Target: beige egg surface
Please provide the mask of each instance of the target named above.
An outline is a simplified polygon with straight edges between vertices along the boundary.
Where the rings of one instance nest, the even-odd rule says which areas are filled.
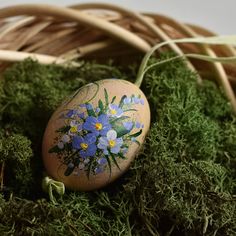
[[[47,174],[56,180],[64,183],[66,187],[73,190],[88,191],[98,189],[107,185],[115,180],[127,171],[144,142],[145,138],[150,126],[150,110],[148,102],[142,91],[134,84],[124,80],[114,79],[104,79],[84,86],[78,90],[63,103],[54,113],[49,121],[44,134],[42,150],[43,160]]]

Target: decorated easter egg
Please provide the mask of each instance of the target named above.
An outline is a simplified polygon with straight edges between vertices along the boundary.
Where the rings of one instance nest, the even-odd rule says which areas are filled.
[[[150,110],[148,102],[142,91],[135,85],[125,80],[111,79],[106,79],[84,86],[77,91],[57,109],[50,119],[44,134],[42,151],[43,159],[47,173],[53,178],[64,183],[66,187],[76,190],[87,191],[97,189],[107,185],[122,175],[127,170],[134,159],[143,143],[150,126]]]

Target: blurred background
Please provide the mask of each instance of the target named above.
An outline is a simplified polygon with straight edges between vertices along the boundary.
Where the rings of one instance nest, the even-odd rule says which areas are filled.
[[[187,0],[114,0],[110,1],[106,0],[90,0],[92,1],[84,0],[42,0],[38,1],[26,0],[0,0],[0,8],[12,5],[27,3],[42,3],[62,5],[70,5],[78,3],[91,2],[103,2],[115,4],[135,10],[143,12],[152,12],[166,15],[175,19],[182,22],[195,24],[206,28],[216,33],[221,34],[236,34],[236,0],[199,0],[195,1]]]

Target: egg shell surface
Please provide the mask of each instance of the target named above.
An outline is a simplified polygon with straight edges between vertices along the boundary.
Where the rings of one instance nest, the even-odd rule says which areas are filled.
[[[137,154],[144,141],[150,126],[150,110],[148,102],[142,91],[134,84],[124,80],[114,79],[107,79],[94,82],[82,87],[66,100],[54,113],[49,121],[44,134],[42,149],[43,160],[47,173],[56,180],[64,183],[67,188],[82,191],[88,191],[98,189],[105,186],[118,178],[127,170]]]

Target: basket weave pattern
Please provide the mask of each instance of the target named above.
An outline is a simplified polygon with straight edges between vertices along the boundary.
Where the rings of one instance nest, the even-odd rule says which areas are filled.
[[[203,28],[194,25],[184,24],[165,16],[156,14],[141,14],[114,5],[94,3],[96,4],[82,4],[69,7],[62,7],[42,5],[22,5],[0,9],[0,51],[1,71],[8,65],[4,61],[19,61],[29,56],[33,57],[44,63],[51,63],[56,60],[75,59],[86,57],[91,57],[99,59],[109,57],[127,57],[131,60],[139,53],[146,53],[154,45],[160,42],[172,39],[202,36],[213,36],[213,33]],[[236,68],[231,65],[223,65],[220,63],[212,63],[202,62],[193,59],[188,61],[188,66],[193,70],[198,72],[200,78],[214,78],[224,89],[228,98],[232,105],[235,112],[236,110],[236,102],[234,90],[234,86],[236,83]],[[168,49],[179,55],[186,53],[198,53],[213,56],[236,56],[236,52],[235,48],[228,46],[214,46],[186,44],[176,44],[172,43],[163,49]]]

